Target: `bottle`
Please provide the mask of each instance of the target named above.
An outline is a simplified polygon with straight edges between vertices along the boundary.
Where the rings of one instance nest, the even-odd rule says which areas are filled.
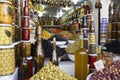
[[[36,45],[36,49],[35,53],[36,51],[35,58],[35,73],[37,73],[44,65],[44,53],[42,47],[42,30],[41,26],[38,26],[37,31],[37,40]]]
[[[86,78],[88,74],[88,65],[87,67],[88,63],[88,55],[86,51],[86,49],[82,48],[80,48],[75,54],[75,77],[79,80],[86,80]]]
[[[83,18],[83,20],[82,27],[85,28],[87,28],[87,19],[85,15]]]
[[[83,48],[84,43],[83,40],[83,33],[82,29],[80,29],[80,33],[79,37],[81,44],[80,43],[80,48]]]
[[[90,29],[89,38],[89,43],[96,43],[95,31],[94,22],[95,21],[91,21],[90,25]]]
[[[83,17],[85,15],[84,11],[83,2],[81,5],[80,16],[81,17]]]
[[[29,2],[25,1],[24,12],[24,16],[29,16],[30,12],[29,11],[28,3]]]
[[[57,66],[59,65],[58,59],[56,51],[56,38],[54,36],[53,41],[53,48],[52,59],[52,63]]]

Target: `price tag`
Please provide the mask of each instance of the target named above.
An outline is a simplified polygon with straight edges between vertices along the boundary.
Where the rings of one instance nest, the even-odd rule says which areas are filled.
[[[97,71],[99,71],[105,68],[103,63],[102,60],[101,60],[94,62],[94,65]]]

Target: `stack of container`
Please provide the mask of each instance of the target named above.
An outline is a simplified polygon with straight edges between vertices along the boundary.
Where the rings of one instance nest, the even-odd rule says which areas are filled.
[[[100,44],[103,45],[106,43],[107,37],[107,27],[108,21],[107,23],[107,18],[102,18],[100,29]]]
[[[89,29],[87,25],[87,17],[85,16],[84,15],[83,20],[82,24],[83,22],[82,26],[83,34],[84,46],[85,49],[88,50],[88,39],[89,33]]]
[[[21,7],[24,7],[20,10],[22,10],[21,15],[22,15],[21,18],[22,34],[22,41],[20,45],[21,45],[22,55],[21,54],[22,57],[20,61],[19,71],[18,76],[18,80],[25,80],[29,79],[32,75],[33,71],[32,72],[33,69],[32,68],[33,64],[32,66],[33,62],[33,57],[31,55],[31,49],[30,34],[30,26],[29,28],[30,24],[29,23],[30,15],[29,6],[28,8],[29,4],[29,0],[24,0],[23,2],[23,6]],[[28,71],[27,72],[27,73],[24,72]]]
[[[97,60],[96,47],[96,39],[95,30],[93,18],[92,20],[91,18],[90,27],[89,40],[89,52],[88,57],[89,55],[89,61],[88,59],[89,63],[90,73],[94,71],[95,71],[94,61],[95,63]]]
[[[11,1],[7,0],[0,0],[0,76],[3,76],[8,75],[14,73],[15,69],[15,51],[13,43],[14,33],[14,26],[12,24],[14,20],[14,6]]]

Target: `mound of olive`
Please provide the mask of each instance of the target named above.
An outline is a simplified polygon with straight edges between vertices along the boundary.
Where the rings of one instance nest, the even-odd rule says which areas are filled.
[[[54,65],[50,62],[44,67],[36,74],[31,78],[29,79],[32,80],[78,80],[76,79],[63,71],[57,66]]]

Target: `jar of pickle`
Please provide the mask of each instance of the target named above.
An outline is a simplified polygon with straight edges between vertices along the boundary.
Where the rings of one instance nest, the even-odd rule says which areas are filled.
[[[0,24],[0,39],[1,37],[0,41],[0,45],[8,45],[12,44],[13,40],[13,37],[12,39],[13,35],[13,31],[14,33],[12,25],[4,24]]]
[[[14,19],[14,11],[15,13],[14,9],[14,5],[13,7],[12,3],[4,1],[0,1],[0,23],[3,24],[12,24],[12,23]]]
[[[8,46],[0,46],[0,75],[2,76],[12,74],[15,70],[15,53],[14,46],[12,45]]]

